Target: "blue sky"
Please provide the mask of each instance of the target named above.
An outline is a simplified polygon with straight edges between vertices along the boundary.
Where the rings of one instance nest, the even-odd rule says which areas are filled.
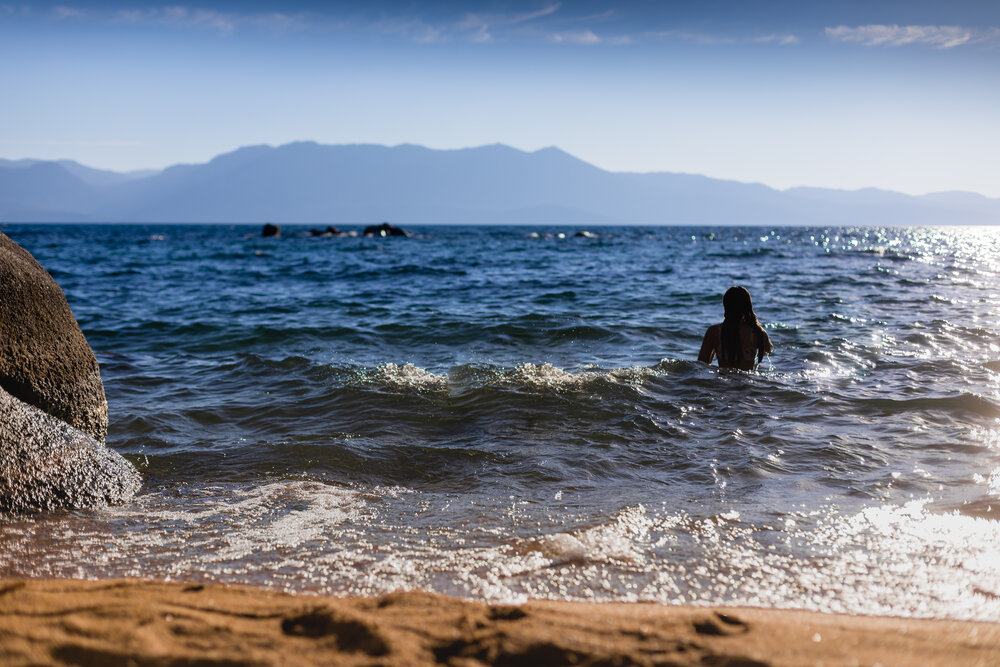
[[[1000,196],[1000,2],[927,2],[455,2],[309,3],[304,2],[100,3],[25,4],[0,0],[0,157],[71,158],[93,166],[121,170],[203,161],[243,145],[309,140],[331,143],[420,144],[440,149],[502,143],[529,150],[553,145],[609,170],[687,172],[775,186],[878,187],[916,193],[965,189]]]

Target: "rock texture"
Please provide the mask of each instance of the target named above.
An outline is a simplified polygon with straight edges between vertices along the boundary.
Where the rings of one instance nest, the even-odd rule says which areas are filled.
[[[774,666],[943,665],[1000,665],[1000,624],[843,616],[783,610],[672,607],[654,604],[533,601],[521,606],[491,605],[418,592],[389,594],[376,598],[341,599],[309,595],[293,596],[232,586],[131,581],[0,581],[0,663],[7,665],[118,665],[157,666],[314,665],[482,667],[486,665],[532,667]]]
[[[28,252],[0,232],[0,388],[24,402],[58,418],[100,442],[104,442],[108,423],[107,406],[97,361],[74,317],[59,286]]]
[[[125,458],[104,446],[108,425],[107,406],[98,364],[58,285],[29,253],[0,232],[0,513],[88,507],[123,502],[136,493],[140,485],[140,475]]]
[[[119,454],[77,429],[0,389],[0,512],[15,513],[63,508],[82,508],[124,502],[137,492],[141,483],[140,475],[132,465]]]

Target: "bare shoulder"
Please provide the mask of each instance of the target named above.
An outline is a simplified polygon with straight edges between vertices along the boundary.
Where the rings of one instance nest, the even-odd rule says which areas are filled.
[[[699,360],[710,364],[716,353],[716,348],[718,347],[720,340],[721,325],[716,324],[709,327],[708,328],[703,339],[701,348],[699,354]]]
[[[764,354],[772,352],[774,348],[769,336],[765,330],[761,328],[758,333],[758,347]]]

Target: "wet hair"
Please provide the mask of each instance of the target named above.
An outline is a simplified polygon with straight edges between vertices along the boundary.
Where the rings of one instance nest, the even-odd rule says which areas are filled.
[[[725,311],[724,321],[721,326],[720,357],[728,363],[733,364],[743,362],[743,350],[740,341],[740,325],[744,322],[752,327],[757,333],[758,363],[763,356],[772,351],[773,347],[768,336],[761,326],[754,311],[750,293],[744,286],[734,286],[727,290],[722,298]]]

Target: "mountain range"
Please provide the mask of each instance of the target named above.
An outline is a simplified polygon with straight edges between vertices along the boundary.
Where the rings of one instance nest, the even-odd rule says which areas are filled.
[[[916,196],[871,188],[852,191],[804,187],[778,190],[771,187],[679,173],[626,173],[605,171],[553,147],[527,153],[501,144],[458,150],[435,150],[413,145],[322,145],[310,141],[276,146],[251,146],[218,156],[207,163],[175,165],[160,171],[113,172],[95,169],[70,161],[0,160],[0,222],[249,222],[366,223],[386,220],[402,223],[702,224],[715,225],[884,225],[995,224],[1000,222],[1000,200],[960,191]]]

